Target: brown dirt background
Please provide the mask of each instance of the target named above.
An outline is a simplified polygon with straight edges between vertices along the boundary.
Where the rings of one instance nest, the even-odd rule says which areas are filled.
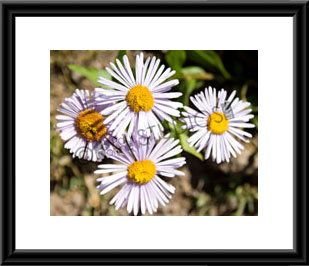
[[[96,178],[99,176],[92,174],[98,164],[90,162],[85,163],[77,159],[72,159],[68,151],[63,148],[64,144],[55,130],[57,109],[59,105],[66,97],[70,97],[76,88],[92,90],[96,87],[93,83],[79,74],[69,70],[68,65],[75,64],[93,68],[102,69],[108,65],[110,61],[114,61],[119,51],[51,51],[50,62],[50,80],[51,84],[50,99],[50,215],[72,216],[81,215],[128,215],[125,209],[115,211],[108,203],[119,189],[115,189],[101,197],[96,189]],[[257,132],[249,144],[245,144],[245,149],[237,159],[232,159],[230,164],[225,163],[218,165],[208,160],[203,162],[189,154],[183,153],[187,160],[187,165],[181,169],[187,174],[183,177],[176,177],[169,182],[176,187],[176,191],[170,203],[165,208],[160,206],[156,215],[254,215],[258,215],[258,137]],[[127,51],[130,62],[135,62],[134,56],[140,51]],[[153,53],[145,51],[147,56]]]

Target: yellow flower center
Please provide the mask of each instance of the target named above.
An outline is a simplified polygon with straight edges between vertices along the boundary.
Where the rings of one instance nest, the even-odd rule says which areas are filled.
[[[75,125],[78,132],[82,137],[88,141],[98,141],[102,139],[105,134],[106,134],[107,130],[104,124],[103,123],[103,116],[94,110],[85,110],[80,113],[75,120]]]
[[[152,180],[153,177],[155,176],[156,170],[155,164],[152,161],[148,160],[145,160],[141,161],[137,161],[131,164],[128,168],[128,177],[132,183],[145,184]]]
[[[225,115],[223,113],[219,112],[213,112],[208,118],[207,124],[208,130],[209,130],[214,134],[221,134],[225,132],[228,128],[228,124],[229,122]]]
[[[126,100],[131,109],[132,110],[137,113],[141,111],[145,111],[146,112],[150,111],[154,104],[154,100],[152,94],[148,88],[141,85],[137,85],[132,88],[131,88],[126,97]]]

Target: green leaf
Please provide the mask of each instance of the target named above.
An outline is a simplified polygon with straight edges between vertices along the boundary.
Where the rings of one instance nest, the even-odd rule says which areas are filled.
[[[202,75],[206,73],[206,71],[202,68],[198,66],[191,66],[187,67],[184,67],[182,70],[183,74],[186,75]]]
[[[245,198],[243,198],[243,197],[239,199],[238,207],[236,211],[233,213],[231,214],[234,216],[242,216],[244,212],[246,205],[247,202]]]
[[[213,74],[209,73],[208,73],[202,68],[198,66],[188,66],[190,67],[186,67],[182,68],[182,72],[184,77],[184,79],[189,79],[191,78],[203,80],[211,80],[214,78]]]
[[[124,55],[126,55],[126,50],[119,50],[117,57],[117,60],[118,58],[121,62],[122,60]]]
[[[167,62],[171,68],[175,68],[182,67],[185,62],[186,58],[186,52],[183,50],[171,50],[166,53],[165,58]]]
[[[191,94],[197,87],[196,85],[197,83],[195,79],[190,78],[181,83],[180,90],[183,94],[180,99],[185,106],[188,106],[189,104],[189,98]]]
[[[186,52],[183,50],[171,50],[166,53],[165,58],[168,64],[172,69],[176,71],[176,78],[181,78],[183,74],[182,73],[182,67],[186,60]]]
[[[257,115],[253,118],[251,119],[253,120],[251,120],[258,130],[258,116]]]
[[[189,98],[192,93],[194,90],[202,88],[204,86],[205,82],[204,80],[198,80],[191,78],[189,78],[181,81],[178,87],[179,91],[183,93],[183,94],[179,99],[184,105],[188,106],[189,102]]]
[[[251,105],[251,108],[253,113],[257,113],[258,111],[258,107],[253,105]]]
[[[202,162],[204,159],[204,158],[202,154],[196,151],[195,147],[191,147],[187,141],[189,137],[188,136],[186,133],[183,133],[179,135],[179,139],[183,149],[184,150],[189,153],[200,159]]]
[[[216,71],[222,74],[223,77],[227,79],[231,78],[231,75],[227,72],[220,57],[215,51],[209,50],[188,50],[187,53],[188,58],[192,61],[198,64],[208,70],[212,71]]]
[[[111,80],[112,78],[110,74],[105,70],[100,70],[92,68],[87,68],[82,66],[71,64],[67,67],[71,70],[77,72],[81,74],[87,78],[95,84],[96,85],[106,88],[108,87],[103,86],[97,82],[97,81],[100,75],[101,76],[107,79]]]
[[[185,130],[181,128],[182,124],[179,122],[178,121],[176,125],[169,123],[169,127],[171,132],[171,136],[180,140],[180,143],[184,151],[188,152],[189,153],[203,161],[204,159],[203,155],[200,153],[196,151],[195,147],[191,147],[187,141],[189,137],[187,134],[187,130]]]

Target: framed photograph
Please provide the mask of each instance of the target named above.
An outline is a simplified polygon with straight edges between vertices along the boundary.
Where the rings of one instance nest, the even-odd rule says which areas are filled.
[[[306,33],[307,1],[245,2],[184,1],[180,2],[62,1],[0,1],[1,13],[1,180],[1,265],[263,265],[307,265],[306,144]]]

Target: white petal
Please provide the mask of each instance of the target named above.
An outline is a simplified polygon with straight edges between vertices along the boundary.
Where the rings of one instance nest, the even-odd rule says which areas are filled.
[[[125,177],[121,178],[120,179],[113,183],[109,186],[104,189],[100,192],[101,195],[105,194],[114,188],[123,183],[126,182],[127,178]]]

